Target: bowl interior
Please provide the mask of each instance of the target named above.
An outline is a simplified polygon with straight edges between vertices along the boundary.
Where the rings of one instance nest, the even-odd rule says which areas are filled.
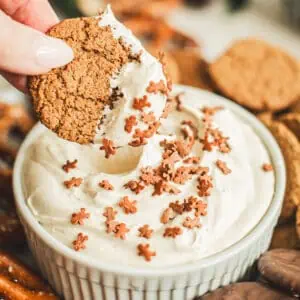
[[[275,170],[275,189],[273,198],[269,207],[262,219],[249,234],[235,244],[220,252],[198,261],[176,266],[158,269],[145,269],[133,267],[127,267],[125,270],[123,267],[113,266],[102,261],[87,257],[70,249],[51,236],[37,221],[33,216],[26,204],[22,190],[22,170],[25,158],[25,154],[27,149],[35,139],[38,134],[47,129],[41,124],[36,125],[26,138],[19,152],[15,163],[13,184],[16,204],[18,212],[22,221],[26,223],[48,246],[67,258],[75,260],[79,263],[101,270],[126,275],[151,276],[163,276],[182,273],[191,272],[216,263],[229,258],[245,248],[263,234],[271,221],[278,216],[278,212],[281,207],[284,195],[286,182],[285,163],[279,147],[272,135],[258,119],[240,106],[231,101],[212,93],[195,88],[177,85],[174,90],[175,93],[182,92],[196,94],[199,99],[205,99],[210,101],[214,105],[221,105],[226,107],[233,111],[243,122],[251,126],[256,133],[260,138],[268,151]]]

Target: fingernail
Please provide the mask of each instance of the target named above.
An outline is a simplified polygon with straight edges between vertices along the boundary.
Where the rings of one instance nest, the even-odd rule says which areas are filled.
[[[35,46],[36,52],[36,59],[38,64],[43,67],[50,68],[54,68],[63,66],[72,61],[74,57],[73,50],[62,40],[46,36],[42,36],[37,42]]]

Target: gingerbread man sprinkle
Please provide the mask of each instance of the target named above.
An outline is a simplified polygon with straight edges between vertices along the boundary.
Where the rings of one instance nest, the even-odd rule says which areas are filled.
[[[102,140],[102,144],[103,144],[100,148],[100,150],[104,150],[105,152],[105,158],[110,159],[108,158],[112,155],[115,155],[116,153],[116,147],[114,146],[114,142],[105,138]]]
[[[64,184],[67,189],[70,189],[74,187],[78,187],[82,184],[83,180],[84,179],[80,178],[72,177],[70,180],[64,181]]]
[[[77,213],[73,213],[71,217],[71,223],[74,225],[83,225],[84,223],[84,219],[86,219],[90,218],[90,213],[86,212],[86,210],[85,208],[81,208],[79,212]]]
[[[86,241],[88,241],[88,236],[83,234],[84,233],[80,233],[77,235],[77,239],[73,241],[73,248],[75,251],[79,251],[82,250],[86,248]]]
[[[66,173],[69,173],[71,169],[76,169],[77,167],[78,160],[77,159],[73,161],[72,162],[68,160],[67,160],[66,164],[63,165],[62,168]]]
[[[127,228],[125,223],[121,223],[117,225],[116,226],[114,231],[115,233],[115,237],[124,240],[126,239],[126,235],[130,230]]]
[[[119,206],[124,209],[123,210],[125,214],[135,214],[137,211],[137,206],[136,208],[137,201],[130,201],[128,196],[124,196],[119,203]]]
[[[113,191],[114,189],[114,187],[110,184],[108,180],[102,180],[99,184],[100,187],[108,191]]]
[[[151,229],[149,225],[145,225],[141,227],[137,230],[139,231],[139,236],[144,238],[149,239],[151,238],[153,233],[153,229]]]
[[[137,247],[139,257],[140,256],[144,256],[145,260],[149,262],[150,261],[152,260],[152,257],[156,256],[156,252],[155,251],[151,251],[150,249],[150,245],[148,244],[139,244]]]

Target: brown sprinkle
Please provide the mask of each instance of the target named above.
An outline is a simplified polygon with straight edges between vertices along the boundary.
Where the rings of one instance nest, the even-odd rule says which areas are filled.
[[[233,171],[227,166],[226,162],[219,160],[217,160],[216,164],[219,169],[221,170],[224,175],[227,175],[231,173]]]
[[[177,227],[170,227],[166,228],[163,236],[166,237],[177,238],[175,237],[182,234],[182,230],[181,228],[176,226]]]
[[[119,203],[119,205],[122,209],[123,208],[125,214],[135,214],[137,211],[137,206],[136,208],[137,201],[130,201],[128,196],[124,196]]]
[[[152,257],[156,256],[156,252],[155,251],[151,251],[150,249],[150,245],[148,244],[139,244],[137,247],[139,257],[140,256],[144,256],[145,260],[147,261],[151,261],[152,259]]]
[[[74,225],[83,225],[84,223],[84,219],[86,219],[90,218],[90,213],[86,212],[86,210],[85,208],[81,208],[79,212],[77,213],[73,213],[71,217],[71,223]]]
[[[146,185],[153,185],[158,182],[160,181],[160,177],[156,175],[154,170],[151,167],[141,168],[141,174],[140,178],[144,183]]]
[[[116,221],[106,221],[105,223],[106,225],[106,229],[107,227],[106,232],[108,233],[115,232],[116,230],[116,228],[119,223]]]
[[[165,209],[162,215],[160,220],[162,224],[166,224],[171,220],[175,218],[175,214],[172,208],[168,207],[170,208]]]
[[[103,144],[100,148],[100,150],[104,150],[105,152],[105,158],[109,159],[108,158],[112,155],[115,155],[116,153],[116,147],[114,146],[114,142],[105,138],[103,138],[102,143]]]
[[[163,94],[168,94],[168,89],[163,80],[160,80],[160,81],[156,83],[152,81],[150,83],[146,90],[148,93],[152,93],[157,94],[159,92]]]
[[[68,189],[70,189],[74,187],[78,187],[82,184],[83,180],[84,179],[80,178],[72,177],[72,179],[65,181],[64,182],[65,187]]]
[[[80,233],[77,235],[77,239],[73,241],[73,248],[75,251],[79,251],[85,249],[86,247],[85,243],[86,243],[87,240],[88,242],[88,236],[83,234],[84,233]]]
[[[207,203],[206,203],[201,200],[198,201],[194,204],[195,214],[196,217],[202,216],[206,216],[207,214]]]
[[[200,163],[200,157],[197,157],[193,156],[195,157],[190,157],[185,159],[183,162],[187,164],[196,164]]]
[[[156,120],[155,116],[153,112],[149,112],[151,113],[146,114],[148,113],[142,113],[142,117],[141,117],[143,122],[147,124],[150,124],[155,122]]]
[[[136,181],[132,180],[130,181],[123,186],[127,189],[129,189],[133,192],[138,195],[145,187],[140,181]]]
[[[70,173],[68,172],[72,169],[76,169],[77,167],[78,160],[77,159],[75,160],[72,162],[71,163],[68,159],[66,163],[66,164],[63,165],[62,168],[66,173]]]
[[[127,133],[131,133],[133,129],[133,127],[137,125],[138,124],[136,116],[132,115],[134,116],[131,116],[125,119],[125,125],[124,129]]]
[[[197,189],[198,187],[198,193],[200,197],[205,197],[210,196],[212,188],[213,188],[212,177],[207,174],[203,174],[198,177],[198,184]]]
[[[153,233],[153,229],[151,229],[149,225],[148,226],[147,224],[143,226],[138,229],[140,234],[139,235],[139,236],[144,238],[149,239],[151,238]]]
[[[147,143],[146,139],[144,137],[140,137],[140,138],[134,140],[129,143],[129,146],[136,147],[138,147],[146,145]]]
[[[274,170],[272,164],[270,164],[264,163],[262,167],[263,171],[268,172],[270,172]]]
[[[109,191],[113,191],[114,189],[114,187],[110,184],[108,180],[102,180],[99,184],[100,187],[104,189]]]
[[[133,102],[133,108],[140,111],[143,111],[144,108],[148,107],[150,108],[152,103],[148,102],[148,97],[146,95],[141,98],[135,98]]]
[[[114,231],[115,233],[115,237],[124,240],[126,239],[126,235],[130,230],[127,228],[125,223],[121,223],[117,225],[116,226]]]
[[[205,115],[214,116],[218,111],[219,113],[219,111],[224,109],[225,108],[221,106],[209,107],[206,106],[202,108],[201,110]]]
[[[199,217],[196,217],[193,219],[189,217],[187,217],[183,223],[183,226],[189,229],[198,228],[202,227],[201,226]]]
[[[107,207],[106,206],[105,211],[103,214],[104,218],[105,216],[107,220],[107,222],[115,220],[115,216],[117,215],[117,211],[116,211],[111,207]]]

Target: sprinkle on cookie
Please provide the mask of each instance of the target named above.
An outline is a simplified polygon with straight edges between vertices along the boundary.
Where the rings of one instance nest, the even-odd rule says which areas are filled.
[[[144,238],[149,239],[151,238],[153,233],[153,229],[151,229],[149,225],[148,226],[147,224],[143,226],[138,229],[139,233],[139,237],[143,237]]]
[[[86,210],[85,208],[81,208],[79,212],[77,213],[73,213],[71,217],[71,223],[74,225],[84,225],[84,219],[89,219],[90,217],[90,213],[86,212]]]
[[[152,260],[152,257],[156,256],[156,252],[155,251],[151,251],[150,249],[150,245],[148,244],[139,244],[137,247],[139,257],[140,256],[144,256],[145,260],[149,262],[150,261]]]
[[[270,172],[274,170],[272,164],[270,164],[266,163],[262,165],[262,167],[263,171],[268,172]]]
[[[216,163],[217,167],[221,170],[224,175],[227,175],[231,173],[233,171],[227,166],[226,162],[219,160],[217,160]]]
[[[78,187],[82,184],[83,180],[84,179],[80,178],[72,177],[70,180],[64,181],[64,184],[67,189],[70,189],[74,187]]]
[[[103,144],[100,148],[100,150],[104,150],[105,152],[105,158],[108,159],[111,155],[115,155],[116,153],[116,147],[114,146],[114,142],[105,138],[103,138],[102,143]]]
[[[78,160],[77,159],[72,162],[68,160],[67,161],[62,167],[63,170],[67,173],[69,173],[71,169],[76,169],[77,167]]]
[[[87,240],[88,242],[88,236],[83,234],[84,233],[79,233],[77,236],[76,240],[74,240],[72,244],[73,244],[73,249],[76,251],[84,250],[86,247],[85,243],[86,243]]]
[[[133,129],[133,127],[137,125],[138,124],[136,116],[133,115],[125,119],[125,124],[124,129],[127,133],[131,133]]]
[[[119,207],[123,208],[124,213],[127,214],[135,214],[137,211],[137,206],[136,208],[137,201],[130,201],[128,196],[126,196],[122,198],[118,205],[119,205]]]
[[[113,191],[114,189],[114,187],[110,184],[108,180],[102,180],[99,184],[100,187],[108,191]]]

